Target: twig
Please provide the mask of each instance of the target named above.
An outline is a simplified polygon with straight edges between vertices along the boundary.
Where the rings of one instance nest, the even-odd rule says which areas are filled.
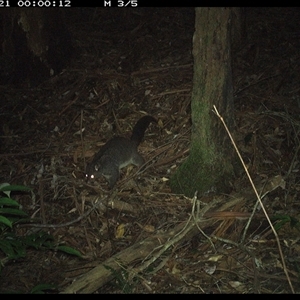
[[[210,237],[205,234],[205,233],[200,227],[198,223],[199,221],[208,210],[207,207],[205,211],[201,210],[201,215],[199,215],[200,211],[200,201],[197,200],[197,194],[195,193],[193,200],[192,212],[191,216],[194,219],[196,226],[202,235],[207,238],[215,252],[217,252],[215,246]],[[215,204],[215,200],[214,200],[210,202],[211,205],[209,206],[214,206]],[[195,209],[197,203],[196,215],[195,213]]]
[[[147,70],[143,70],[132,72],[131,75],[132,76],[138,75],[151,73],[156,72],[161,72],[165,70],[174,69],[185,68],[189,68],[193,66],[193,64],[187,64],[185,65],[177,65],[164,67],[148,69]]]
[[[264,213],[267,220],[273,232],[276,239],[282,263],[283,268],[291,289],[294,294],[295,292],[289,276],[285,262],[283,255],[282,249],[280,243],[277,233],[269,217],[261,199],[250,175],[241,155],[231,134],[223,118],[219,113],[215,105],[213,105],[214,110],[213,111],[219,118],[224,126],[225,129],[231,141],[240,160],[246,173],[251,185],[258,200]]]
[[[22,227],[27,227],[46,228],[57,228],[66,227],[78,222],[86,217],[94,210],[98,207],[104,202],[102,198],[100,201],[99,197],[96,197],[92,207],[82,215],[75,219],[65,223],[59,224],[39,224],[35,223],[31,224],[32,223],[19,225]]]
[[[42,220],[42,223],[45,224],[46,222],[45,212],[44,195],[44,185],[42,180],[40,178],[39,181],[39,188],[40,204],[40,208]]]
[[[80,127],[80,138],[82,151],[82,155],[83,159],[84,167],[86,166],[85,155],[85,145],[83,137],[83,110],[81,110]]]
[[[137,268],[132,269],[130,278],[133,278],[137,274],[141,272],[146,269],[160,257],[161,257],[163,253],[169,249],[169,248],[177,243],[182,239],[183,239],[186,234],[196,225],[199,230],[199,228],[196,223],[205,215],[205,213],[220,201],[219,199],[216,199],[207,204],[200,211],[200,207],[197,204],[196,218],[193,217],[195,216],[194,212],[192,213],[186,222],[184,226],[173,238],[169,240],[165,243],[154,249],[153,249],[152,253],[157,250],[160,249],[157,253],[154,254],[152,258],[144,262],[144,264]],[[193,210],[194,210],[195,206],[195,202],[199,204],[199,201],[197,198],[197,191],[192,199],[193,203]],[[203,232],[201,229],[201,233],[211,241]]]
[[[258,84],[263,81],[275,78],[281,75],[279,75],[279,74],[277,75],[272,75],[267,77],[261,78],[260,78],[256,81],[252,83],[251,83],[237,91],[234,92],[234,96],[235,96],[245,90],[257,84]]]
[[[174,147],[174,141],[185,135],[190,129],[189,127],[185,132],[179,135],[174,139],[156,148],[155,151],[155,155],[153,156],[148,160],[130,176],[128,176],[120,181],[119,186],[121,186],[133,178],[141,174],[147,170],[148,169],[154,166],[156,168],[169,163],[185,155],[189,152],[189,149],[184,150],[179,153],[176,155],[166,159],[160,162],[156,162],[158,161],[154,160],[165,152]],[[150,155],[154,151],[152,151],[148,154]]]
[[[74,98],[75,99],[70,102],[69,103],[59,114],[60,117],[70,106],[71,106],[78,100],[78,96],[77,96]]]

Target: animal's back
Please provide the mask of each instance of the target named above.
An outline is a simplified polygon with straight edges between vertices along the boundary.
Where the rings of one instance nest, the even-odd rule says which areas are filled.
[[[88,178],[95,178],[104,175],[103,171],[107,172],[109,168],[116,168],[120,169],[132,163],[139,166],[143,163],[143,159],[137,151],[137,144],[130,140],[126,138],[122,137],[114,137],[105,144],[96,155],[92,161],[87,165],[86,172]],[[100,166],[103,165],[104,167],[103,158],[105,158],[105,170]]]
[[[143,165],[144,161],[143,157],[139,154],[137,149],[144,136],[145,131],[151,122],[157,122],[156,119],[151,116],[144,116],[138,120],[133,129],[132,134],[130,139],[122,137],[115,137],[110,140],[104,145],[102,147],[91,162],[87,165],[86,170],[86,179],[94,179],[103,176],[107,179],[111,188],[113,187],[117,180],[119,176],[119,170],[125,167],[130,164],[134,164],[134,165],[139,167]]]

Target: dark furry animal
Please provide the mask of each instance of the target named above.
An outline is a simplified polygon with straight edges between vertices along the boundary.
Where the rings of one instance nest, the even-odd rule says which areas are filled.
[[[94,157],[92,161],[86,166],[86,179],[93,179],[101,177],[99,176],[104,176],[108,182],[110,188],[113,188],[119,178],[120,170],[130,164],[132,164],[139,167],[145,163],[144,158],[139,154],[137,149],[143,138],[146,130],[151,122],[158,123],[154,117],[147,115],[138,120],[133,129],[132,134],[130,139],[122,137],[114,137],[105,144]]]

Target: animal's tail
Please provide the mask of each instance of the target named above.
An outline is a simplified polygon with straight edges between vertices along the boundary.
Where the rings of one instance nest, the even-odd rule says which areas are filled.
[[[137,145],[139,145],[143,139],[144,135],[145,132],[151,122],[157,123],[157,120],[153,117],[148,115],[139,119],[133,128],[132,134],[131,136],[131,140],[137,143]]]

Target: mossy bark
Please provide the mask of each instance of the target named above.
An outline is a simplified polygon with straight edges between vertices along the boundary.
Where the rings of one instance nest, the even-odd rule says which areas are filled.
[[[171,187],[174,192],[181,193],[192,197],[197,190],[199,195],[211,190],[223,191],[227,190],[229,180],[233,177],[233,162],[236,158],[233,148],[222,124],[218,118],[213,112],[213,105],[215,105],[230,129],[233,127],[233,97],[230,41],[231,19],[236,10],[230,8],[196,8],[195,32],[193,42],[194,70],[193,89],[191,105],[192,113],[192,129],[190,154],[188,158],[178,169],[170,181]]]

